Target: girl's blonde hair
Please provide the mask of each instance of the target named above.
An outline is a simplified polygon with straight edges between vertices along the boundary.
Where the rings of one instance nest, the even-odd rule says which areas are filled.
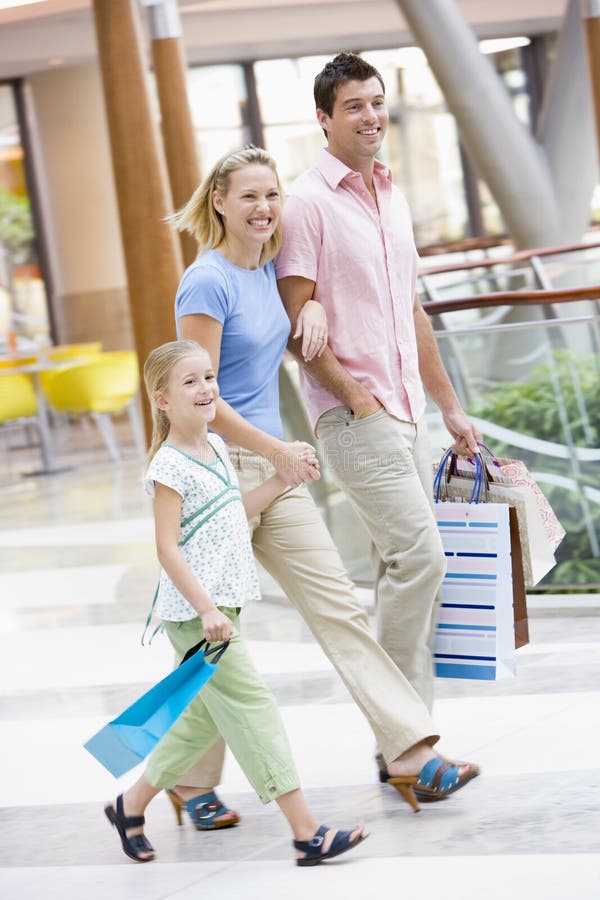
[[[214,249],[221,244],[226,234],[225,224],[221,215],[214,207],[213,196],[215,192],[224,199],[230,188],[230,179],[233,172],[252,164],[268,166],[275,174],[279,191],[282,198],[282,190],[275,161],[264,149],[249,145],[243,147],[227,154],[218,161],[184,207],[166,219],[180,231],[186,231],[198,241],[200,250]],[[270,239],[262,248],[260,264],[264,265],[277,254],[282,242],[281,220]]]
[[[202,353],[209,354],[204,347],[192,340],[181,340],[166,343],[154,349],[147,358],[144,367],[144,380],[152,414],[152,435],[148,458],[149,463],[167,437],[170,426],[170,422],[166,413],[156,405],[155,396],[156,392],[164,392],[167,388],[170,375],[174,366],[182,359]]]

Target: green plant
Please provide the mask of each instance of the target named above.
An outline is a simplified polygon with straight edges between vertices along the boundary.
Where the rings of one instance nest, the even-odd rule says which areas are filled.
[[[569,351],[561,350],[553,353],[553,363],[536,367],[525,381],[503,384],[472,404],[469,411],[474,415],[523,434],[566,445],[565,418],[568,423],[571,440],[578,447],[600,447],[600,364],[597,356],[579,357]],[[523,458],[529,468],[570,479],[576,485],[573,491],[562,486],[545,483],[541,486],[567,533],[556,553],[557,565],[544,580],[545,584],[581,584],[600,583],[600,559],[594,556],[589,531],[600,541],[600,505],[585,495],[584,487],[600,492],[600,467],[598,462],[579,462],[579,471],[574,471],[569,460],[523,450],[515,446],[494,444],[495,455]]]
[[[17,250],[29,244],[33,239],[34,235],[29,202],[28,198],[16,196],[4,189],[0,189],[0,241],[13,251]]]

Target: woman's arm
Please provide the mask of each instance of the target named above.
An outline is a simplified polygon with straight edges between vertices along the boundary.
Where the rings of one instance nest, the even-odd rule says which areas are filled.
[[[179,319],[179,329],[182,339],[194,340],[208,352],[215,373],[218,377],[220,360],[223,326],[219,321],[212,317],[204,314],[185,315]]]
[[[154,513],[156,546],[159,562],[169,578],[178,590],[196,611],[201,621],[204,635],[208,642],[228,640],[233,632],[232,623],[215,605],[208,594],[204,590],[183,556],[178,544],[180,529],[181,507],[181,497],[175,490],[155,481]]]
[[[248,422],[233,409],[226,401],[220,398],[217,403],[217,414],[209,427],[230,443],[243,447],[268,459],[288,486],[296,486],[308,480],[320,478],[314,447],[302,441],[286,442],[269,435]],[[223,326],[220,322],[203,314],[195,314],[182,317],[178,322],[182,338],[195,340],[208,351],[217,379],[219,370]]]

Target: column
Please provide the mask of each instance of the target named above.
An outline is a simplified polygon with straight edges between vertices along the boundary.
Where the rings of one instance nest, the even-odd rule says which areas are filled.
[[[598,149],[600,146],[600,0],[584,0],[583,12],[587,42],[590,80],[595,117]]]
[[[135,0],[93,0],[94,14],[123,244],[135,343],[141,366],[152,348],[175,337],[173,301],[182,270],[182,260],[178,241],[170,226],[164,222],[164,217],[173,211],[164,162],[152,113],[141,29]],[[149,410],[144,402],[146,430],[150,428]]]
[[[142,4],[148,7],[152,54],[161,114],[162,131],[164,147],[174,207],[178,209],[186,203],[198,185],[201,177],[193,123],[187,95],[186,71],[180,17],[176,0],[141,0]],[[191,236],[182,232],[180,238],[184,262],[187,266],[196,258],[198,251],[197,241]]]

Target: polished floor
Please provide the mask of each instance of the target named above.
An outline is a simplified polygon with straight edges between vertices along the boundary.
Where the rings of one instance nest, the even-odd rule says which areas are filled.
[[[149,504],[141,490],[142,465],[126,442],[123,462],[111,464],[95,433],[72,427],[61,438],[60,457],[72,467],[55,475],[27,477],[21,473],[35,467],[35,450],[4,450],[0,456],[0,724],[0,896],[9,900],[138,900],[190,900],[209,895],[254,900],[357,898],[375,895],[452,900],[593,900],[600,897],[600,603],[597,595],[530,597],[531,644],[518,652],[518,677],[493,684],[438,680],[435,716],[443,736],[442,751],[479,762],[484,773],[463,791],[414,815],[394,790],[376,781],[371,732],[300,618],[263,572],[263,600],[244,613],[244,628],[252,654],[279,701],[309,800],[323,821],[348,826],[364,818],[371,836],[354,854],[315,869],[295,869],[285,823],[275,806],[263,807],[250,790],[234,759],[228,759],[221,794],[244,818],[234,830],[198,834],[188,825],[178,829],[165,796],[159,796],[148,810],[147,831],[158,852],[156,862],[141,866],[127,859],[102,813],[103,804],[131,781],[130,775],[117,782],[81,747],[89,736],[171,668],[171,651],[163,636],[144,648],[139,641],[157,577]],[[361,589],[364,602],[371,609],[371,592]]]

